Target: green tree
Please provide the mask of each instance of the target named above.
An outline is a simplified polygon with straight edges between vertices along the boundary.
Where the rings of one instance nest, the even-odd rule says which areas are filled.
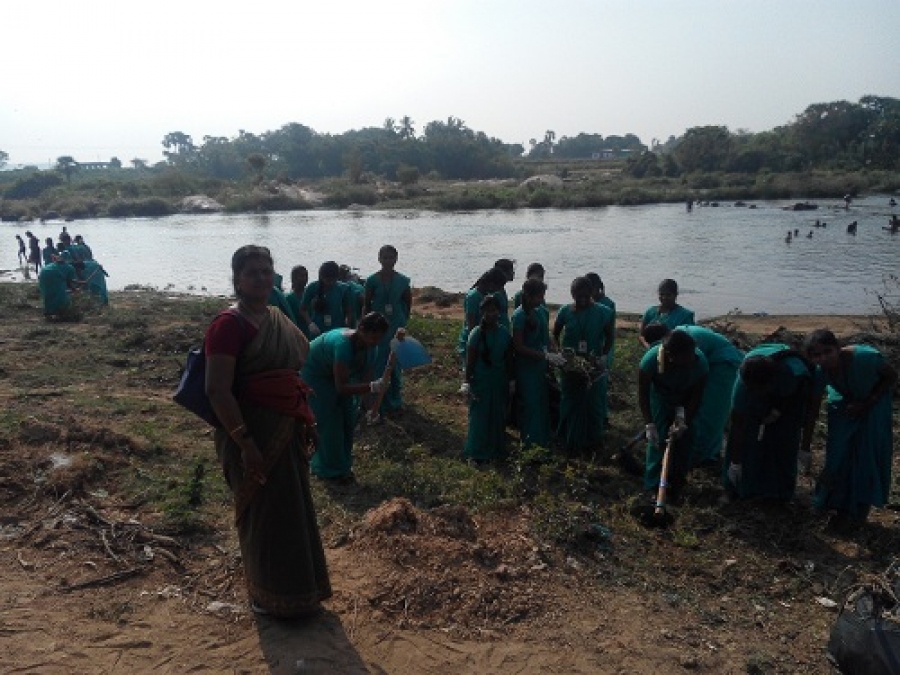
[[[7,152],[0,150],[0,169],[2,169],[6,164],[8,160],[9,156]]]
[[[56,170],[65,175],[67,181],[71,183],[71,175],[77,170],[78,165],[72,156],[61,156],[57,158]]]
[[[138,158],[133,158],[130,162],[132,165],[133,169],[138,170],[143,170],[147,168],[148,164],[147,160],[142,159]]]
[[[731,135],[727,127],[721,126],[705,126],[688,129],[678,146],[674,151],[675,159],[685,172],[702,171],[710,172],[724,170],[730,158],[733,144]]]
[[[260,153],[253,153],[247,157],[246,162],[256,174],[256,180],[257,184],[261,183],[263,179],[263,173],[268,163],[267,157]]]
[[[194,144],[191,136],[179,131],[169,133],[162,139],[162,144],[166,149],[163,153],[171,164],[185,165],[191,163],[195,158],[197,149]]]

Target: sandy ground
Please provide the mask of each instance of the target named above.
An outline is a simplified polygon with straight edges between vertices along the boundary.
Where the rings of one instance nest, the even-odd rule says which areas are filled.
[[[879,560],[886,542],[894,542],[900,517],[885,509],[871,531],[853,540],[825,536],[814,520],[799,528],[787,520],[758,558],[741,541],[785,514],[724,528],[722,513],[697,510],[712,525],[660,534],[621,530],[615,533],[615,553],[596,549],[591,558],[546,550],[530,533],[525,509],[475,518],[462,529],[370,532],[360,526],[327,541],[327,557],[335,592],[321,618],[303,622],[279,622],[250,613],[240,573],[238,545],[225,507],[214,532],[170,540],[153,538],[160,515],[139,501],[124,500],[112,478],[116,469],[132,470],[131,456],[155,452],[118,432],[119,414],[171,425],[186,448],[210,448],[207,432],[174,413],[170,402],[172,345],[185,321],[167,318],[177,303],[149,302],[144,311],[157,313],[151,329],[128,317],[66,326],[49,325],[33,311],[0,318],[0,673],[397,673],[401,674],[514,673],[827,673],[822,652],[834,614],[814,601],[851,568]],[[742,331],[765,334],[782,326],[795,332],[826,325],[845,335],[860,331],[861,317],[728,317]],[[57,371],[78,370],[71,380],[57,381],[32,358],[39,339]],[[459,317],[459,303],[444,307],[420,303],[417,312]],[[80,457],[93,459],[57,474],[59,456]],[[115,353],[83,351],[106,340]],[[31,412],[27,423],[10,424],[23,409]],[[615,474],[602,472],[597,480],[614,481]]]

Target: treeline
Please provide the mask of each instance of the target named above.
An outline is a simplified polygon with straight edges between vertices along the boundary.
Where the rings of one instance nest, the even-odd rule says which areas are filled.
[[[399,123],[390,118],[380,127],[349,131],[336,135],[318,133],[303,124],[290,123],[277,130],[258,135],[242,131],[233,139],[206,136],[198,146],[190,136],[181,132],[170,133],[163,140],[167,162],[173,166],[214,178],[234,180],[246,175],[249,167],[253,174],[292,180],[347,176],[352,183],[359,183],[365,173],[403,182],[413,182],[420,176],[429,175],[436,178],[462,180],[507,177],[515,175],[513,159],[522,155],[524,148],[521,144],[508,144],[471,129],[460,119],[452,116],[445,121],[434,121],[427,124],[421,136],[416,135],[413,121],[406,117]]]
[[[682,136],[654,146],[651,151],[630,159],[624,171],[636,178],[665,176],[675,177],[694,172],[720,172],[740,174],[754,174],[765,171],[779,173],[819,170],[844,171],[900,169],[900,99],[865,95],[858,103],[840,101],[811,105],[790,124],[760,133],[732,132],[725,126],[708,126],[691,128]]]
[[[175,130],[162,138],[165,160],[152,165],[143,160],[80,163],[72,156],[59,157],[54,171],[39,171],[34,167],[0,173],[0,220],[23,220],[55,213],[68,217],[163,215],[180,209],[180,198],[196,194],[210,195],[231,211],[300,209],[315,206],[296,190],[298,182],[315,182],[323,205],[339,208],[352,204],[444,209],[547,207],[568,208],[675,201],[690,197],[727,200],[834,196],[856,191],[898,189],[900,162],[900,99],[865,95],[857,104],[844,101],[811,105],[787,125],[756,134],[720,126],[695,127],[662,143],[653,138],[648,148],[636,135],[612,136],[584,133],[558,139],[552,130],[524,145],[507,143],[470,128],[458,118],[429,122],[419,134],[411,118],[386,119],[381,126],[335,134],[319,133],[297,122],[258,135],[242,130],[233,138],[205,136],[199,144],[188,134]],[[521,184],[524,178],[555,173],[560,183]],[[490,186],[457,183],[478,179],[507,179]],[[0,167],[9,155],[0,150]]]

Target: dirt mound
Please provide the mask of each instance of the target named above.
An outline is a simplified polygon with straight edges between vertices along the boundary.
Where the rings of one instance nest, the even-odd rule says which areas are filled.
[[[535,620],[542,614],[547,601],[544,576],[548,566],[541,556],[540,548],[533,543],[519,514],[510,514],[500,528],[495,521],[487,532],[462,506],[443,506],[428,510],[418,509],[405,499],[394,499],[375,508],[366,515],[364,528],[352,538],[351,549],[365,552],[372,565],[383,565],[385,570],[366,592],[370,605],[383,613],[400,628],[448,627],[452,634],[462,637],[488,632],[499,635],[504,628],[528,620]]]

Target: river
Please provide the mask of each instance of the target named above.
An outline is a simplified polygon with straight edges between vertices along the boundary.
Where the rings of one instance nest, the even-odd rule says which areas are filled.
[[[548,301],[566,302],[571,278],[594,270],[602,276],[608,293],[622,311],[639,312],[655,301],[657,282],[670,276],[681,285],[680,302],[707,318],[737,309],[744,313],[789,314],[862,314],[879,310],[875,292],[884,290],[883,276],[900,272],[900,236],[884,231],[892,212],[885,195],[857,199],[847,211],[832,200],[822,200],[817,211],[794,212],[781,209],[788,202],[755,202],[757,208],[696,206],[690,214],[682,204],[564,210],[483,211],[460,213],[364,210],[225,215],[179,215],[162,218],[90,219],[67,223],[70,234],[82,234],[108,272],[111,291],[135,285],[195,294],[223,295],[230,293],[229,257],[238,246],[252,242],[270,247],[287,285],[292,265],[305,264],[314,279],[319,263],[329,259],[359,267],[364,275],[376,270],[378,247],[391,242],[401,252],[397,268],[410,276],[415,286],[433,285],[451,291],[464,291],[499,256],[517,260],[517,279],[510,288],[519,286],[529,262],[540,261],[548,271]],[[41,240],[58,235],[63,222],[1,223],[4,245],[0,251],[0,279],[22,281],[14,235],[30,228]],[[786,244],[787,230],[799,229],[800,236]],[[846,226],[857,220],[857,236],[847,235]],[[816,218],[827,223],[826,228],[813,228]]]

